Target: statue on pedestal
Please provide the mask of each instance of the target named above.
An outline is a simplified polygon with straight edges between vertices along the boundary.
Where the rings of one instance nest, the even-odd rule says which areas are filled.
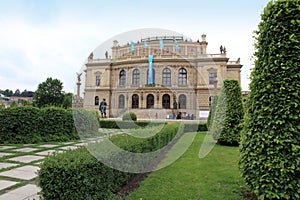
[[[107,104],[104,98],[103,101],[102,100],[99,107],[100,113],[101,111],[101,116],[102,118],[106,118],[106,108]]]
[[[88,60],[93,60],[93,53],[92,51],[88,58]]]
[[[82,73],[80,73],[80,74],[76,72],[77,76],[77,80],[79,84],[81,80],[80,76],[81,78]]]
[[[222,44],[220,47],[220,53],[223,54],[224,50]]]

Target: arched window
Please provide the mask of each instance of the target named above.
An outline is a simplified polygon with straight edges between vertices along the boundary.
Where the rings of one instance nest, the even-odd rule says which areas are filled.
[[[184,94],[180,94],[182,95],[179,95],[179,109],[186,109],[186,96]]]
[[[162,108],[166,109],[170,109],[170,95],[166,94],[165,93],[162,97]]]
[[[121,86],[125,86],[126,82],[126,74],[125,70],[121,70],[123,71],[120,71],[119,78],[119,85]]]
[[[139,96],[136,94],[135,93],[132,97],[132,108],[139,108]]]
[[[132,79],[132,85],[139,85],[140,83],[140,73],[138,69],[134,69],[136,70],[133,70]]]
[[[97,96],[95,96],[95,105],[99,105],[99,97]]]
[[[179,68],[178,75],[178,85],[186,85],[187,83],[187,73],[186,69],[182,68],[180,70]]]
[[[152,67],[152,71],[153,77],[152,76],[153,79],[153,84],[155,84],[155,71]],[[149,74],[149,70],[147,68],[147,84],[148,82]]]
[[[150,95],[147,95],[147,108],[153,108],[154,104],[154,96],[152,94],[148,94]]]
[[[162,84],[165,85],[171,85],[171,70],[169,68],[165,68],[163,71],[162,76]]]
[[[125,106],[125,96],[124,95],[120,95],[118,101],[118,108],[124,108]]]

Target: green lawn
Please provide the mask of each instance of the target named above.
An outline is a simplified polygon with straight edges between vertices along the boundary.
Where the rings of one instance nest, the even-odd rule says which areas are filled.
[[[184,200],[189,199],[218,200],[216,199],[229,200],[242,199],[240,194],[241,192],[242,179],[239,172],[238,167],[239,152],[237,147],[231,147],[216,145],[212,151],[203,159],[199,159],[198,155],[200,147],[206,133],[197,133],[194,141],[185,154],[169,166],[153,172],[149,174],[147,178],[143,181],[138,189],[127,196],[126,200],[140,200],[141,197],[144,200],[173,199]],[[188,133],[192,135],[196,133]]]

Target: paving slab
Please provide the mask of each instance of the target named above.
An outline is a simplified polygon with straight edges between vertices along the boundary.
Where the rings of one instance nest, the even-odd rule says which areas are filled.
[[[0,158],[8,155],[12,155],[12,153],[6,153],[0,152]]]
[[[87,143],[77,143],[79,144],[75,144],[75,146],[87,146],[89,144]]]
[[[62,143],[62,144],[66,145],[75,143],[73,142],[66,142]]]
[[[0,196],[0,200],[24,200],[29,198],[37,194],[40,190],[40,188],[33,184],[28,184],[26,185],[21,187],[4,194]],[[38,200],[38,198],[33,198],[36,200]]]
[[[9,163],[0,163],[0,169],[8,168],[9,167],[16,166],[19,164]]]
[[[55,152],[59,153],[63,153],[63,151],[61,150],[48,150],[44,151],[36,153],[37,155],[46,156],[49,154],[49,155]]]
[[[0,176],[4,176],[9,177],[21,179],[28,180],[35,178],[37,175],[36,173],[39,169],[39,167],[35,166],[24,166],[22,167],[16,168],[3,172],[0,173]]]
[[[36,148],[18,148],[20,149],[15,149],[12,151],[23,152],[31,152],[36,150],[40,150]]]
[[[51,148],[56,147],[59,145],[49,144],[46,144],[38,146],[40,148]]]
[[[4,150],[13,148],[17,148],[14,146],[0,146],[0,150]]]
[[[74,150],[78,148],[78,146],[64,146],[66,147],[62,147],[59,149],[66,150]]]
[[[0,180],[0,190],[7,188],[14,185],[18,183],[19,182],[4,180]]]
[[[28,163],[36,160],[44,159],[44,157],[43,156],[25,155],[27,156],[22,156],[14,157],[7,160],[20,162],[24,163]]]

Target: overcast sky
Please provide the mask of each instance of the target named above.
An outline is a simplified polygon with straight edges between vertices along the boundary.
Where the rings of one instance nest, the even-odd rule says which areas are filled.
[[[226,46],[228,57],[232,60],[236,60],[240,57],[243,66],[241,74],[242,90],[248,90],[250,68],[254,66],[252,57],[254,49],[253,31],[257,28],[261,13],[269,0],[180,0],[153,0],[149,1],[139,0],[97,0],[93,1],[75,0],[0,0],[0,89],[23,90],[25,89],[35,91],[39,83],[45,81],[47,77],[57,78],[63,82],[64,90],[68,92],[75,92],[76,72],[79,72],[89,54],[99,45],[116,35],[136,29],[149,28],[158,28],[171,30],[187,36],[194,40],[200,39],[203,33],[207,35],[208,53],[219,53],[220,45]]]

